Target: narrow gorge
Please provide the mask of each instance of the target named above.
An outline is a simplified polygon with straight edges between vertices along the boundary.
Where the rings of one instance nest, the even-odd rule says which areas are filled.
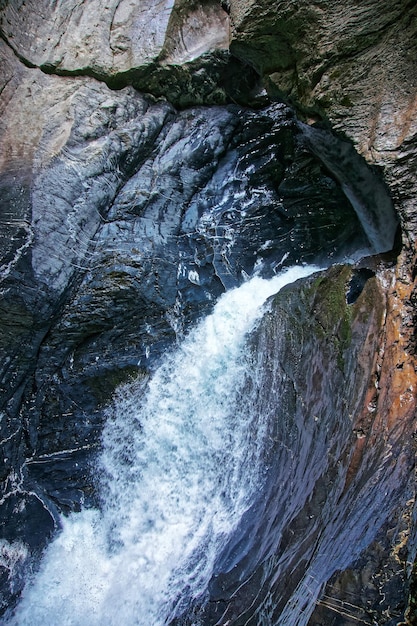
[[[0,122],[1,380],[0,619],[5,625],[142,626],[295,626],[412,625],[417,623],[415,439],[416,435],[417,7],[410,1],[321,2],[257,0],[67,0],[0,0]]]

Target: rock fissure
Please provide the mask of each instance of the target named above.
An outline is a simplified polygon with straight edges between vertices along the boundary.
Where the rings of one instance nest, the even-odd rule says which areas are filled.
[[[252,340],[254,369],[248,388],[258,388],[255,405],[273,414],[265,457],[266,492],[254,503],[217,563],[205,606],[195,606],[173,625],[226,623],[345,624],[374,621],[387,626],[416,619],[415,578],[414,450],[416,389],[415,182],[415,2],[301,3],[241,0],[226,2],[173,2],[163,15],[153,6],[111,2],[41,4],[29,1],[15,4],[0,1],[2,73],[0,108],[2,299],[2,418],[0,425],[4,486],[0,519],[5,543],[1,545],[2,612],[19,598],[25,568],[31,567],[57,528],[58,515],[96,504],[97,498],[89,466],[98,449],[106,409],[118,384],[153,372],[163,352],[210,308],[225,288],[242,282],[255,271],[268,277],[291,263],[341,261],[372,245],[380,255],[289,288],[275,302]],[[271,102],[290,99],[310,124],[300,124],[287,106]],[[403,249],[396,245],[397,212],[399,216]],[[308,117],[327,120],[325,126]]]
[[[1,28],[0,29],[0,37],[4,42],[10,49],[18,60],[27,68],[30,69],[37,69],[38,67],[37,65],[32,63],[27,59],[23,56],[18,53],[18,52],[13,46]],[[7,84],[7,82],[2,89],[2,91]]]

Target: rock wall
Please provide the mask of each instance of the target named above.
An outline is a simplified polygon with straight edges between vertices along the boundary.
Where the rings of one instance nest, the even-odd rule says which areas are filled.
[[[185,106],[206,102],[214,104],[225,103],[231,98],[238,101],[246,99],[258,79],[256,73],[242,70],[242,64],[228,55],[230,25],[228,15],[217,0],[198,2],[183,0],[143,0],[133,3],[126,0],[109,2],[101,0],[85,3],[73,1],[64,3],[45,0],[41,2],[4,2],[0,22],[3,39],[27,67],[39,67],[43,72],[64,75],[86,75],[95,77],[115,88],[132,85],[139,90],[165,96],[174,104]]]
[[[95,501],[89,463],[98,446],[103,410],[117,383],[147,373],[162,352],[223,290],[256,270],[268,275],[286,263],[315,260],[332,262],[360,250],[387,252],[394,244],[395,217],[392,202],[401,222],[399,258],[372,257],[357,268],[358,284],[373,274],[343,328],[343,343],[307,380],[297,368],[288,374],[297,393],[293,399],[300,430],[315,446],[310,413],[300,408],[323,401],[320,381],[326,374],[329,404],[324,422],[333,432],[317,448],[326,467],[311,480],[310,500],[288,515],[288,525],[264,559],[277,571],[289,550],[298,563],[278,623],[292,623],[290,612],[305,594],[309,569],[301,564],[314,555],[322,559],[319,532],[341,535],[340,545],[322,537],[334,565],[321,568],[309,624],[356,624],[357,618],[388,625],[404,616],[415,556],[413,437],[415,429],[416,9],[413,2],[0,2],[1,62],[0,113],[2,419],[2,545],[3,608],[18,595],[29,559],[39,553],[58,524],[58,514]],[[325,331],[317,345],[286,346],[308,362],[309,354],[325,354],[329,335],[338,337],[326,312],[330,305],[320,284],[307,303],[303,300],[305,326],[319,324]],[[369,504],[369,527],[342,531],[346,508]],[[326,503],[341,513],[326,531],[325,515],[317,526],[314,519],[326,493]],[[282,588],[256,568],[257,590]],[[309,538],[305,554],[289,535],[303,533]],[[415,596],[410,593],[407,624],[415,619]],[[287,322],[290,336],[300,337],[294,316]],[[349,537],[361,537],[349,553]]]
[[[416,261],[415,237],[416,207],[416,153],[417,59],[416,48],[417,8],[413,2],[386,3],[367,1],[359,6],[356,2],[290,3],[242,3],[231,1],[231,51],[254,67],[262,75],[266,89],[271,96],[291,101],[306,121],[330,124],[334,130],[351,140],[359,153],[382,172],[401,220],[403,246],[393,279],[387,287],[388,300],[385,343],[379,367],[375,411],[384,429],[389,424],[401,429],[408,423],[404,440],[408,443],[414,432],[416,375],[415,311],[416,295],[415,269]],[[330,608],[319,607],[311,623],[349,623],[348,608],[356,598],[360,598],[361,579],[370,580],[362,560],[358,566],[331,580],[324,597],[333,598]],[[390,529],[403,527],[398,536],[398,545],[390,548],[395,557],[402,553],[409,576],[415,556],[415,513],[405,511],[400,523],[393,521]],[[389,580],[386,570],[393,572],[398,568],[395,563],[386,567],[374,566],[373,581]],[[415,596],[411,593],[407,624],[416,620]],[[377,561],[375,554],[381,549],[378,543],[366,556],[371,562]],[[390,623],[385,613],[377,618],[378,623]]]
[[[404,542],[413,505],[415,448],[412,441],[413,415],[402,415],[401,421],[381,419],[381,406],[375,384],[379,377],[382,357],[380,349],[387,339],[385,281],[392,279],[393,269],[387,269],[376,277],[367,271],[335,266],[326,273],[285,288],[273,300],[272,307],[252,337],[253,373],[245,384],[249,397],[253,388],[261,387],[263,392],[255,403],[255,412],[273,416],[265,462],[266,488],[243,520],[236,542],[229,546],[219,561],[217,574],[212,580],[210,601],[204,624],[221,623],[254,624],[346,624],[360,623],[397,624],[404,615],[404,591],[407,575],[402,565]]]

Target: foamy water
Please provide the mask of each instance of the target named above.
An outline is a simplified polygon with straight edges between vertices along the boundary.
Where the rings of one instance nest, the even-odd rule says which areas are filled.
[[[236,413],[234,406],[248,366],[245,356],[245,338],[262,314],[264,301],[283,286],[317,270],[310,266],[289,269],[271,280],[255,278],[222,296],[212,313],[199,324],[173,353],[168,355],[151,380],[144,395],[139,382],[123,387],[117,394],[103,434],[103,453],[96,469],[103,499],[102,510],[85,510],[63,519],[63,530],[47,550],[38,576],[25,590],[15,615],[6,623],[16,626],[163,626],[195,601],[203,598],[216,560],[261,486],[262,454],[267,427],[257,415]]]

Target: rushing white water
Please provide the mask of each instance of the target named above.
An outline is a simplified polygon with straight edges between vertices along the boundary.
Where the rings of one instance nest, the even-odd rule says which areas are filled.
[[[15,615],[8,623],[15,625],[46,626],[159,626],[167,623],[195,600],[202,597],[212,573],[215,560],[251,503],[255,491],[260,487],[264,438],[267,426],[258,415],[239,414],[233,409],[248,365],[245,359],[245,337],[260,317],[264,301],[283,286],[318,269],[312,266],[293,268],[270,280],[254,278],[221,298],[212,313],[196,327],[173,354],[168,355],[149,383],[144,395],[138,382],[122,388],[116,398],[103,435],[103,452],[98,468],[103,496],[103,510],[85,510],[63,520],[63,530],[47,551],[36,579],[27,587]]]

